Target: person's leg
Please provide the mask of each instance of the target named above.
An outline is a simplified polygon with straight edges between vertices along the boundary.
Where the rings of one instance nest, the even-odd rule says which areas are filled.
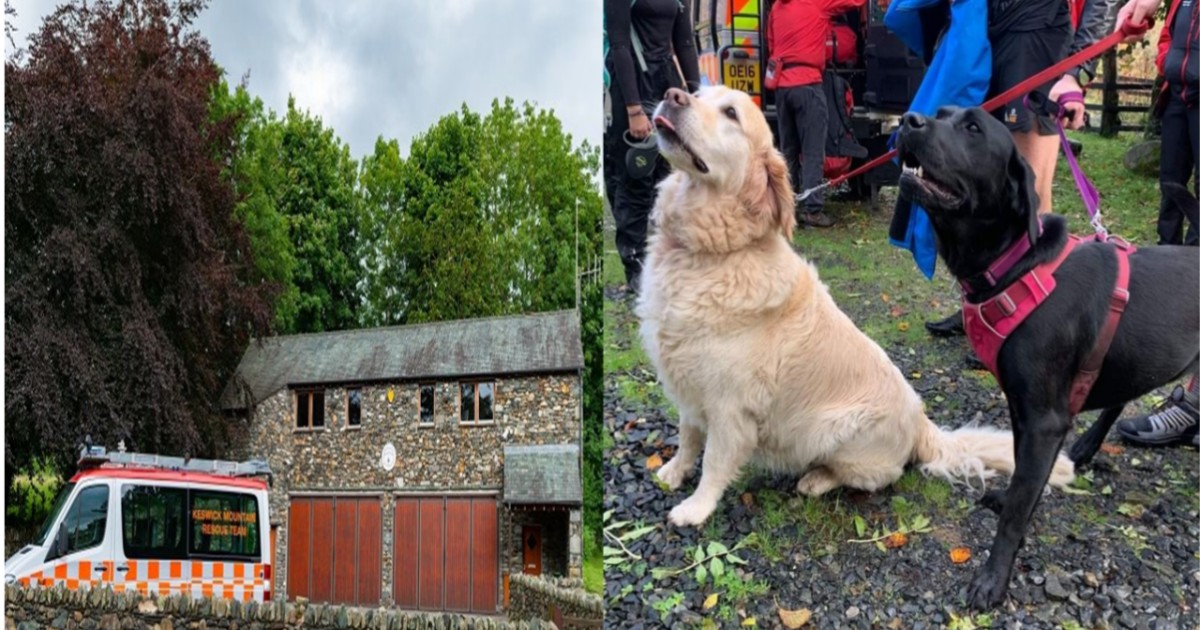
[[[1038,214],[1046,214],[1052,211],[1052,188],[1058,156],[1060,141],[1057,136],[1042,135],[1037,129],[1027,131],[1013,132],[1013,139],[1018,151],[1030,166],[1035,178],[1035,188],[1039,201]]]
[[[627,285],[635,291],[641,268],[641,259],[645,238],[645,222],[638,204],[644,193],[629,190],[638,186],[638,181],[630,177],[626,169],[625,156],[629,148],[624,139],[629,123],[624,96],[618,83],[614,81],[610,89],[613,104],[612,113],[612,123],[604,136],[605,152],[605,183],[608,188],[608,198],[616,229],[615,240],[618,252],[623,264]]]
[[[800,131],[801,152],[803,157],[801,191],[809,190],[822,184],[828,120],[828,110],[823,88],[821,84],[799,87],[800,92],[802,116]],[[803,211],[801,218],[805,224],[817,227],[828,227],[834,223],[824,212],[824,192],[819,190],[809,195],[803,203]]]
[[[1187,109],[1177,90],[1170,90],[1164,97],[1168,99],[1163,111],[1159,177],[1160,187],[1165,184],[1174,183],[1186,186],[1193,168],[1191,156],[1191,144],[1186,137],[1188,130]],[[1159,238],[1158,244],[1181,244],[1185,219],[1179,208],[1169,202],[1163,194],[1160,204],[1157,226]]]
[[[797,132],[797,112],[793,102],[796,88],[781,88],[776,93],[777,120],[780,144],[780,149],[787,163],[790,180],[794,190],[800,191],[800,144]]]
[[[1188,136],[1190,140],[1191,154],[1193,194],[1200,195],[1200,106],[1194,105],[1187,109],[1186,116],[1188,123]],[[1200,244],[1200,227],[1197,215],[1188,216],[1188,228],[1184,240],[1184,244],[1194,246]]]

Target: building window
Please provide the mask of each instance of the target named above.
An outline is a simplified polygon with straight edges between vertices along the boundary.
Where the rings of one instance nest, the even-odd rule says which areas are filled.
[[[362,402],[362,392],[360,388],[347,389],[347,427],[359,427],[361,424]]]
[[[466,425],[491,423],[493,419],[494,384],[490,382],[460,383],[460,423]]]
[[[419,386],[420,391],[419,426],[434,426],[435,384],[423,384]]]
[[[296,429],[303,430],[325,428],[324,390],[296,391]]]

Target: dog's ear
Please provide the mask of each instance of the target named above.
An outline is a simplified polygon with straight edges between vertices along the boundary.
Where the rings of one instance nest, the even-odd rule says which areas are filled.
[[[1034,173],[1015,146],[1009,159],[1008,170],[1009,194],[1012,201],[1014,211],[1018,217],[1025,217],[1030,244],[1035,246],[1040,232],[1040,224],[1038,212],[1040,201],[1036,191],[1035,178]]]
[[[779,230],[790,242],[793,236],[795,220],[794,211],[794,195],[791,184],[787,163],[779,152],[773,148],[768,151],[765,163],[767,182],[767,194],[775,222]]]

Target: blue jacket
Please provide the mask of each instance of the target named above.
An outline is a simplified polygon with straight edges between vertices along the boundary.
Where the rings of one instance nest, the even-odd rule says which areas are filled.
[[[955,105],[965,107],[982,105],[989,89],[992,65],[987,26],[987,0],[893,0],[884,18],[885,25],[915,53],[926,59],[928,67],[909,110],[932,117],[941,106]],[[918,266],[927,278],[932,278],[936,266],[937,254],[935,236],[925,210],[904,200],[898,200],[888,237],[892,244],[911,251]],[[945,32],[934,50],[937,37],[944,27]],[[894,134],[888,145],[894,144]]]

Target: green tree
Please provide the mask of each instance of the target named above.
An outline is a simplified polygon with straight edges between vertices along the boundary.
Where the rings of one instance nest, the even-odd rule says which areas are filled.
[[[510,100],[493,102],[489,115],[482,117],[466,108],[447,116],[413,141],[408,159],[401,158],[397,142],[378,140],[373,154],[364,160],[360,180],[365,207],[365,269],[363,324],[382,325],[572,308],[576,301],[576,247],[581,261],[598,254],[598,242],[576,240],[576,225],[598,225],[602,205],[595,182],[599,156],[585,143],[576,147],[553,113],[527,104],[519,108]]]
[[[253,244],[257,269],[262,279],[282,287],[275,304],[275,328],[282,333],[320,332],[354,327],[358,322],[360,268],[358,247],[361,204],[357,192],[357,166],[345,144],[315,116],[299,110],[290,97],[286,114],[282,118],[265,109],[261,100],[250,96],[244,84],[232,89],[223,81],[214,91],[211,108],[214,117],[234,119],[239,151],[226,170],[236,184],[240,198],[235,212],[245,226]]]

